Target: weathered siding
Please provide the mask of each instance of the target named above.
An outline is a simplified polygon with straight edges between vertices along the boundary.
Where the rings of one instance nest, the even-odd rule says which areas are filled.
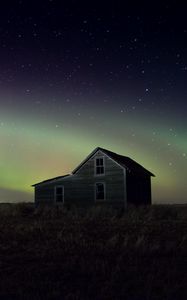
[[[106,192],[106,201],[108,202],[117,203],[115,202],[120,202],[124,203],[125,199],[124,198],[124,175],[123,168],[117,164],[111,159],[100,151],[98,151],[95,155],[88,160],[77,172],[75,175],[78,180],[83,181],[83,185],[88,186],[88,189],[94,191],[91,194],[92,201],[96,202],[95,201],[95,184],[98,182],[102,182],[105,184]],[[95,172],[95,161],[96,157],[104,157],[105,173],[101,175],[96,175]]]
[[[56,185],[64,185],[64,203],[68,204],[95,205],[95,184],[98,182],[102,182],[105,184],[106,192],[106,200],[102,202],[125,205],[126,201],[125,197],[126,193],[124,189],[124,169],[100,151],[98,151],[94,156],[90,158],[87,162],[78,169],[76,173],[70,176],[65,177],[61,179],[46,183],[36,186],[36,190],[35,194],[36,198],[36,203],[46,202],[47,203],[54,203],[54,189]],[[104,157],[105,165],[105,174],[101,175],[95,175],[95,157],[100,157],[102,156]]]
[[[54,190],[53,186],[49,184],[44,184],[46,185],[40,185],[35,187],[35,202],[36,204],[41,203],[41,204],[44,203],[49,204],[54,202]]]

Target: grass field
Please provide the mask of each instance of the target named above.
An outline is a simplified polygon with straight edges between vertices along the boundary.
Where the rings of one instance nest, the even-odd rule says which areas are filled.
[[[160,299],[164,300],[175,299],[187,299],[187,206],[158,206],[134,208],[130,208],[125,212],[102,208],[98,207],[87,212],[54,208],[35,209],[31,204],[0,204],[0,300],[29,299],[37,300],[42,299],[66,299],[70,300],[87,299],[107,300],[124,299],[137,300]]]

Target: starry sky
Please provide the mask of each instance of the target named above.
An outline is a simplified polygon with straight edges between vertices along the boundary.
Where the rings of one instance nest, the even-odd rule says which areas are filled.
[[[0,202],[33,201],[32,184],[53,177],[69,173],[97,146],[131,157],[157,176],[152,179],[152,197],[154,203],[185,203],[187,191],[186,177],[187,171],[187,20],[174,1],[163,1],[154,7],[153,3],[148,7],[124,5],[124,1],[47,1],[13,1],[2,1],[0,9]]]

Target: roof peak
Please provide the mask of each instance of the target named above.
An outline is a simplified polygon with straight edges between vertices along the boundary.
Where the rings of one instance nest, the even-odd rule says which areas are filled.
[[[142,175],[156,176],[153,174],[141,165],[129,157],[114,152],[101,147],[96,147],[77,167],[73,170],[71,174],[69,174],[52,178],[35,184],[31,186],[35,186],[40,184],[44,184],[48,182],[52,182],[65,177],[70,176],[74,174],[80,169],[82,165],[88,161],[97,151],[101,151],[114,161],[123,168],[130,172],[137,174]]]
[[[117,163],[123,168],[125,168],[131,172],[133,172],[139,174],[146,174],[153,177],[156,176],[141,165],[134,160],[129,157],[116,153],[101,147],[96,147],[77,167],[73,170],[72,174],[75,174],[82,165],[89,159],[98,151],[102,151],[103,152]]]
[[[120,156],[126,157],[128,156],[125,156],[113,151],[100,147],[95,148],[97,149],[98,148],[99,149],[103,151],[104,151],[108,152],[113,153]]]

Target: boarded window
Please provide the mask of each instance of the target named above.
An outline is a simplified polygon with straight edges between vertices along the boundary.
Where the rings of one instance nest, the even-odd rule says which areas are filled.
[[[96,167],[95,173],[98,174],[96,175],[104,174],[104,158],[96,158],[95,168]]]
[[[64,187],[62,186],[56,186],[55,189],[55,198],[56,202],[63,203],[64,201]]]
[[[96,200],[105,200],[105,188],[104,183],[96,183]]]

